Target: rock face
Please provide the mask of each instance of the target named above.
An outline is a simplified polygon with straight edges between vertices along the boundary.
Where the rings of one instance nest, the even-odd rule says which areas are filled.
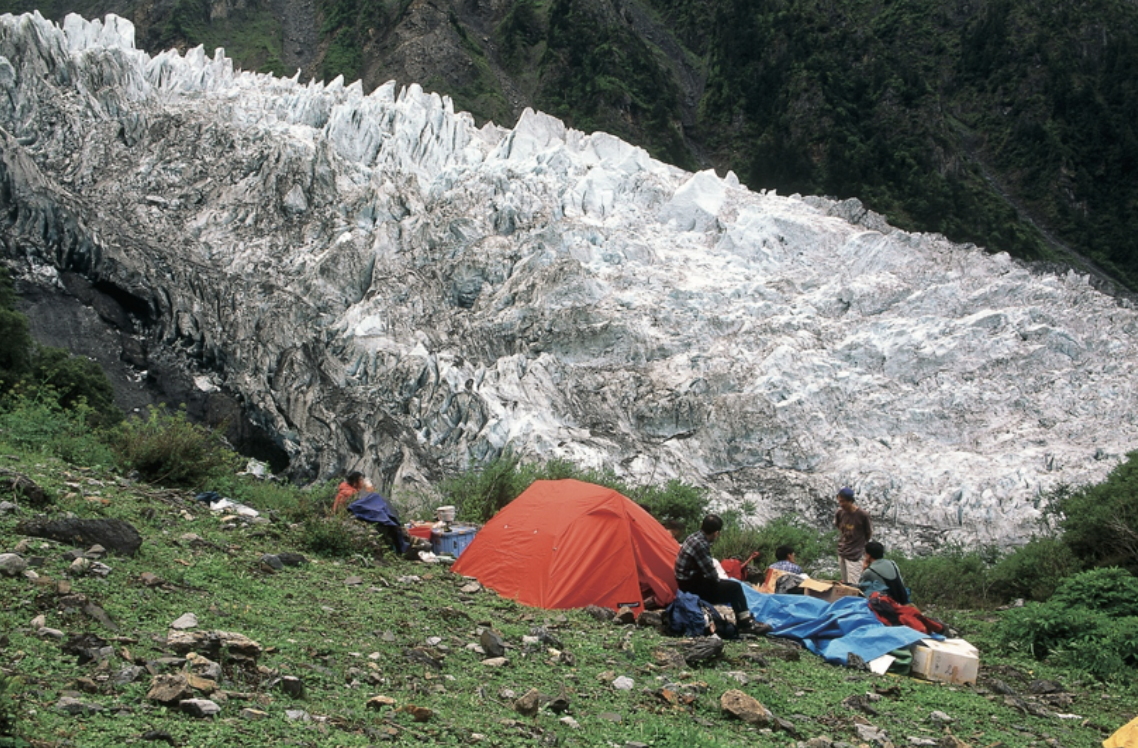
[[[151,57],[133,48],[133,26],[115,15],[94,23],[70,16],[61,28],[29,15],[0,18],[0,237],[7,260],[28,281],[59,285],[61,274],[78,274],[117,303],[139,349],[184,368],[200,390],[236,393],[253,422],[275,436],[297,478],[323,477],[360,467],[400,492],[512,446],[523,455],[612,468],[633,482],[677,478],[706,485],[725,503],[745,501],[758,521],[791,511],[827,527],[837,485],[853,485],[886,542],[920,550],[948,540],[1012,542],[1029,534],[1049,488],[1101,479],[1138,440],[1138,405],[1132,372],[1138,353],[1138,317],[1127,303],[1098,294],[1082,276],[1034,273],[1003,256],[893,229],[856,202],[750,193],[732,176],[682,172],[611,136],[570,131],[557,120],[527,110],[513,130],[475,125],[443,98],[388,84],[365,96],[359,85],[321,85],[235,72],[229,60],[194,50]]]

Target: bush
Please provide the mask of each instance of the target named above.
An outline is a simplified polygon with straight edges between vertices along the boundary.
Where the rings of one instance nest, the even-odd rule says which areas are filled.
[[[1123,569],[1117,568],[1104,568],[1087,571],[1065,580],[1054,593],[1050,602],[1060,608],[1072,608],[1081,607],[1101,613],[1112,618],[1138,616],[1138,577]]]
[[[991,604],[988,570],[995,553],[989,549],[982,551],[967,551],[958,546],[953,546],[934,556],[909,558],[897,553],[891,556],[898,564],[905,582],[910,587],[912,599],[921,606],[932,604],[955,609],[985,607]]]
[[[369,525],[336,517],[313,516],[307,519],[303,526],[302,543],[305,548],[314,553],[328,557],[339,558],[348,558],[358,554],[369,558],[380,553],[381,540]]]
[[[32,399],[20,393],[0,400],[0,440],[18,449],[49,454],[68,462],[87,467],[114,465],[115,456],[89,422],[94,419],[94,413],[82,403],[67,411],[52,397],[40,400]]]
[[[192,423],[188,420],[184,410],[169,414],[164,408],[151,406],[146,418],[134,417],[125,420],[112,435],[111,444],[123,469],[137,471],[144,480],[158,484],[198,488],[205,487],[240,468],[240,459],[225,442],[220,430],[210,430]]]
[[[734,523],[726,525],[713,550],[718,558],[738,557],[745,559],[753,551],[759,551],[760,555],[754,566],[759,570],[776,561],[775,552],[780,545],[789,545],[794,549],[797,563],[809,572],[814,570],[819,560],[832,554],[836,546],[836,530],[821,534],[796,516],[784,515],[758,528],[742,527]]]
[[[1078,559],[1088,566],[1119,566],[1138,574],[1138,452],[1131,452],[1125,461],[1116,467],[1102,483],[1086,487],[1057,499],[1050,508],[1058,514],[1063,540]]]
[[[263,479],[245,475],[218,476],[211,485],[213,490],[262,512],[276,511],[292,522],[304,522],[313,517],[326,515],[332,506],[336,491],[336,482],[330,482],[303,488],[287,482]]]
[[[1029,603],[1022,607],[1008,611],[999,624],[998,633],[1001,640],[1009,649],[1023,651],[1041,660],[1053,651],[1066,645],[1079,636],[1091,635],[1109,620],[1104,616],[1081,607],[1070,609],[1049,603]]]
[[[1125,681],[1132,680],[1138,667],[1138,617],[1102,621],[1096,629],[1079,633],[1057,652],[1054,658],[1058,664],[1084,671],[1102,680],[1114,680]]]
[[[686,534],[698,529],[708,509],[709,502],[706,489],[695,486],[673,478],[663,486],[649,485],[621,492],[637,503],[661,522],[671,519],[678,520],[684,524]]]
[[[997,602],[1009,602],[1018,598],[1037,601],[1043,601],[1049,598],[1064,578],[1080,571],[1081,565],[1069,548],[1060,538],[1032,538],[1028,543],[1000,558],[988,572],[991,598]]]

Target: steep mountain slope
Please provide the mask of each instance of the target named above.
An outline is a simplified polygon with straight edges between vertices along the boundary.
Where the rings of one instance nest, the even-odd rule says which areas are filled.
[[[916,547],[946,539],[1013,541],[1030,533],[1048,489],[1101,478],[1138,437],[1133,367],[1138,355],[1138,317],[1129,304],[1099,293],[1079,274],[1033,274],[1006,256],[895,229],[857,202],[749,192],[732,176],[683,172],[608,134],[583,134],[546,115],[525,112],[513,130],[484,126],[419,88],[327,86],[234,71],[226,57],[168,53],[153,58],[132,48],[133,26],[112,16],[105,25],[69,17],[65,32],[37,17],[0,17],[0,235],[7,260],[27,282],[54,284],[59,273],[78,273],[119,302],[147,349],[181,361],[201,389],[228,389],[289,456],[294,477],[327,476],[363,466],[397,491],[428,490],[431,478],[512,445],[526,455],[566,458],[642,480],[678,477],[707,484],[725,501],[750,501],[759,517],[794,511],[825,525],[835,485],[852,483],[883,526],[883,536]]]
[[[826,0],[573,0],[406,0],[368,4],[347,0],[163,0],[1,0],[0,10],[25,11],[35,8],[58,21],[71,10],[93,18],[111,10],[136,22],[142,47],[154,54],[171,46],[222,46],[246,69],[325,80],[362,80],[366,92],[391,79],[448,95],[478,119],[511,126],[526,106],[552,113],[585,133],[601,129],[643,146],[655,157],[682,167],[734,170],[748,187],[858,198],[902,229],[932,231],[1026,259],[1062,262],[1138,290],[1138,135],[1138,94],[1131,71],[1138,68],[1138,6],[1113,0],[1088,0],[1058,4],[1036,0],[978,0],[836,3]]]

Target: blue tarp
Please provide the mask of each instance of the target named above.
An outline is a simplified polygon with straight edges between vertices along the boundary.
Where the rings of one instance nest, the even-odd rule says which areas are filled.
[[[397,515],[380,494],[373,492],[367,492],[348,506],[348,510],[357,518],[361,520],[387,526],[402,527]]]
[[[780,595],[759,593],[748,585],[742,585],[751,611],[756,620],[769,624],[773,629],[770,635],[793,639],[800,642],[809,650],[831,663],[845,665],[848,653],[852,652],[867,662],[899,648],[908,646],[930,636],[905,626],[884,626],[870,609],[865,598],[852,596],[840,598],[832,603],[803,595]]]

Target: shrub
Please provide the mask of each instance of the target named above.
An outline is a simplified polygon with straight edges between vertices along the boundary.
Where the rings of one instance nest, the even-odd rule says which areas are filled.
[[[1079,571],[1080,564],[1066,544],[1059,538],[1032,538],[1028,543],[1000,558],[989,571],[990,595],[995,602],[1008,602],[1018,598],[1039,601],[1048,599],[1063,579]]]
[[[1058,664],[1084,671],[1102,680],[1133,680],[1134,669],[1138,667],[1138,618],[1130,617],[1102,622],[1096,630],[1077,633],[1064,647],[1058,650],[1054,658]]]
[[[670,519],[678,520],[684,524],[686,533],[694,532],[698,528],[708,510],[709,501],[706,489],[672,479],[662,486],[648,485],[631,489],[623,493],[641,506],[661,522]]]
[[[301,541],[304,547],[314,553],[328,557],[339,558],[347,558],[356,555],[371,557],[380,552],[381,545],[379,536],[368,525],[336,517],[313,516],[304,521]]]
[[[95,414],[82,403],[69,410],[63,409],[54,398],[32,399],[21,393],[4,398],[0,405],[0,439],[18,449],[49,454],[77,465],[91,467],[113,465],[116,457],[89,423]]]
[[[1081,607],[1115,618],[1130,616],[1138,616],[1138,577],[1123,569],[1117,568],[1103,568],[1087,571],[1076,575],[1064,581],[1055,592],[1051,599],[1051,603],[1061,608],[1070,608]]]
[[[818,561],[831,554],[836,546],[835,530],[822,535],[800,518],[792,515],[784,515],[758,528],[742,527],[736,524],[726,525],[714,548],[714,553],[720,558],[739,557],[744,559],[753,551],[759,551],[760,555],[754,568],[764,568],[775,561],[775,552],[778,547],[785,544],[794,548],[796,560],[807,571],[814,570]]]
[[[80,405],[89,406],[88,421],[94,426],[112,425],[122,421],[123,413],[115,406],[113,388],[106,374],[97,362],[84,356],[74,356],[64,349],[41,346],[36,346],[32,361],[32,370],[21,386],[30,393],[42,392],[45,398],[55,400],[63,408],[70,409]]]
[[[1081,607],[1070,609],[1049,603],[1029,603],[1022,607],[1010,610],[1005,614],[998,627],[998,634],[1003,643],[1011,649],[1025,652],[1041,660],[1057,648],[1063,647],[1077,637],[1095,633],[1108,619],[1104,616]]]
[[[932,604],[955,609],[982,607],[990,605],[988,569],[993,555],[990,551],[965,550],[958,546],[953,546],[934,556],[909,558],[899,554],[890,554],[901,570],[904,581],[910,587],[912,599],[922,606]]]
[[[212,484],[213,490],[262,512],[275,511],[283,515],[291,522],[304,522],[313,517],[326,515],[330,509],[336,492],[336,483],[330,482],[303,488],[287,482],[269,480],[243,475],[218,476]]]
[[[1076,557],[1089,566],[1120,566],[1138,574],[1138,452],[1133,452],[1110,473],[1105,481],[1062,496],[1053,502],[1051,509],[1058,514],[1063,541],[1068,545]]]
[[[132,417],[123,422],[110,438],[121,468],[137,471],[147,482],[174,486],[203,487],[229,473],[236,472],[240,466],[240,459],[225,442],[220,430],[211,430],[189,422],[184,410],[169,414],[164,408],[151,406],[146,417]]]

